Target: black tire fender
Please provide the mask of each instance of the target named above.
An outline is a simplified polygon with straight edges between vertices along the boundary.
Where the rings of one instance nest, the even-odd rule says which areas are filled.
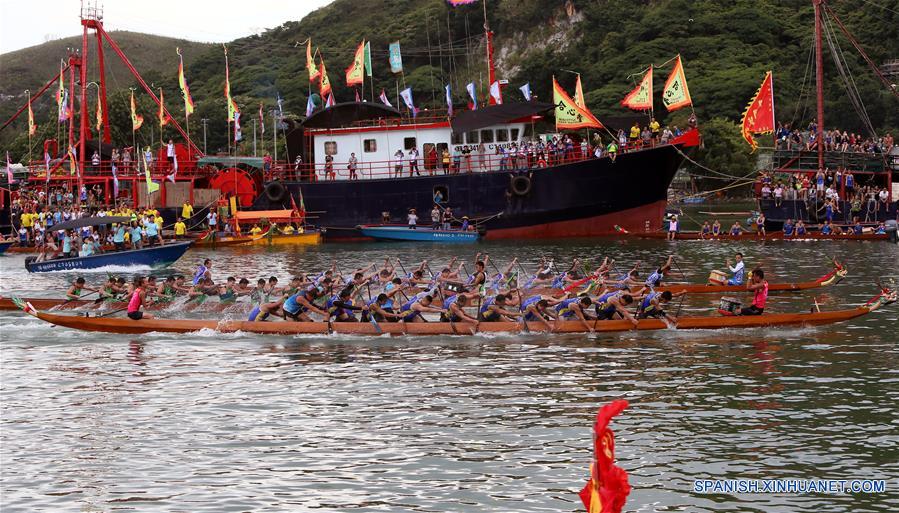
[[[525,175],[513,175],[510,180],[510,189],[513,194],[520,197],[528,195],[532,188],[532,182],[531,178]]]
[[[280,203],[285,197],[287,192],[285,186],[279,181],[273,181],[266,184],[264,191],[267,199],[272,203]]]

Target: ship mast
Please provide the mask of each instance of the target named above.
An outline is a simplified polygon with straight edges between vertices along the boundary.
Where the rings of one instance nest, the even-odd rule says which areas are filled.
[[[822,28],[822,15],[823,5],[825,0],[813,0],[815,16],[815,42],[816,64],[816,85],[817,107],[817,142],[818,166],[819,170],[824,170],[824,140],[823,136],[824,116],[824,101],[823,97],[824,93],[823,80],[824,80],[823,61]]]
[[[490,88],[496,80],[495,75],[495,68],[493,56],[493,33],[489,28],[487,17],[487,0],[482,0],[484,12],[484,27],[486,39],[487,64],[488,68],[488,104],[492,105],[496,103],[496,100],[489,93]]]

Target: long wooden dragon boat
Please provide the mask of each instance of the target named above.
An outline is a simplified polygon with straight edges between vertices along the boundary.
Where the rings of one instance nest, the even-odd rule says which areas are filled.
[[[96,309],[104,306],[108,309],[121,308],[127,305],[123,302],[104,302],[88,299],[71,300],[63,299],[35,298],[23,298],[23,301],[30,302],[37,310],[52,310]],[[769,283],[769,292],[782,291],[798,291],[827,286],[835,284],[847,276],[848,272],[843,266],[838,266],[828,273],[814,281],[791,283]],[[670,284],[654,289],[658,291],[669,290],[673,293],[684,291],[692,294],[701,293],[709,293],[746,292],[745,285],[736,286],[720,285],[685,284]],[[0,311],[14,311],[18,309],[12,299],[0,296]],[[528,296],[540,294],[545,295],[562,295],[560,289],[537,289],[523,294]],[[168,303],[150,304],[149,310],[158,310],[164,308]]]
[[[239,332],[278,335],[312,334],[395,335],[473,335],[477,333],[507,333],[540,332],[545,329],[536,322],[482,322],[476,325],[472,323],[428,322],[424,323],[310,322],[255,322],[235,320],[149,319],[136,321],[128,318],[96,317],[57,314],[38,311],[32,306],[18,299],[22,309],[29,314],[51,324],[86,331],[128,334],[161,333],[188,333],[204,330],[211,330],[224,333]],[[825,312],[793,313],[768,313],[758,316],[680,317],[674,327],[659,319],[641,319],[636,327],[627,320],[589,321],[592,330],[587,330],[580,321],[566,321],[558,323],[553,332],[566,333],[646,331],[667,329],[692,330],[786,326],[807,326],[828,324],[847,321],[867,314],[897,300],[897,292],[883,288],[880,293],[863,305],[854,308]]]
[[[834,268],[826,274],[813,281],[786,283],[769,283],[769,292],[783,292],[798,291],[835,285],[848,275],[848,270],[841,264],[835,262]],[[684,292],[695,294],[715,294],[731,292],[746,292],[746,285],[724,285],[667,283],[653,289],[658,292],[669,291],[673,293]],[[584,287],[588,286],[593,280],[592,275],[560,289],[554,288],[542,288],[527,292],[528,295],[543,295],[560,297],[567,292],[575,294]]]
[[[746,232],[739,235],[732,235],[728,233],[722,233],[717,236],[705,235],[699,232],[678,232],[674,240],[734,241],[814,241],[823,240],[856,241],[888,240],[888,234],[867,233],[857,234],[853,233],[831,234],[823,234],[819,232],[807,232],[803,235],[793,235],[787,236],[781,231],[772,231],[762,236],[756,232]],[[628,232],[627,235],[639,238],[650,239],[664,239],[668,238],[668,232]]]

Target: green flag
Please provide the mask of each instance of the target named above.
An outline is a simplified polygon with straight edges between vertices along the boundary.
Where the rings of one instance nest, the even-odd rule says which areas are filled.
[[[368,77],[372,77],[371,50],[370,52],[370,41],[366,41],[364,49],[364,63],[366,70],[366,74]]]

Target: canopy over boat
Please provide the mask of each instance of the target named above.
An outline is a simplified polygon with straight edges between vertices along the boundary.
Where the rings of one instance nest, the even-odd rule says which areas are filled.
[[[302,123],[303,128],[338,128],[350,125],[354,122],[361,120],[369,120],[383,118],[400,118],[403,114],[395,108],[376,102],[344,102],[315,112]]]
[[[477,333],[516,332],[538,332],[543,330],[536,322],[482,322],[478,324],[456,322],[400,323],[330,322],[258,322],[227,320],[154,319],[132,320],[128,318],[90,317],[55,314],[37,311],[34,307],[20,300],[15,300],[25,312],[51,324],[87,331],[136,334],[155,332],[176,333],[188,333],[206,329],[222,332],[241,332],[278,335],[315,334],[398,335],[473,335]],[[628,320],[590,321],[591,331],[607,333],[637,330],[643,331],[668,329],[687,330],[819,325],[845,321],[859,317],[897,300],[896,292],[884,288],[880,293],[865,304],[855,308],[826,312],[767,314],[754,316],[680,317],[676,326],[670,326],[660,319],[641,319],[636,327]],[[553,331],[557,333],[584,333],[588,331],[580,321],[563,321]]]
[[[542,102],[520,102],[516,103],[504,103],[461,112],[452,119],[451,124],[454,133],[459,134],[490,126],[497,125],[519,119],[538,115],[555,108],[555,104]]]
[[[52,226],[52,230],[69,230],[92,226],[99,226],[116,223],[117,224],[130,223],[132,217],[128,216],[110,216],[102,217],[96,216],[94,217],[85,217],[62,222]]]
[[[269,210],[247,211],[238,211],[234,214],[234,218],[238,223],[243,224],[257,223],[263,219],[273,223],[287,223],[300,221],[302,218],[295,210],[284,209],[286,210]]]

